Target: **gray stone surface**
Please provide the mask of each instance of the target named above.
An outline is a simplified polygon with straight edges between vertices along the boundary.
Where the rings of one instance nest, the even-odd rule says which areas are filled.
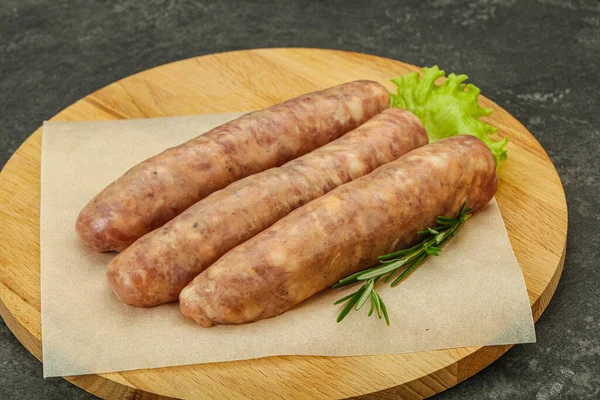
[[[599,242],[600,120],[598,94],[600,87],[600,2],[567,0],[525,1],[478,0],[474,1],[328,1],[131,1],[3,0],[0,4],[0,165],[4,165],[12,153],[43,121],[87,94],[120,78],[148,68],[187,57],[244,48],[298,46],[343,49],[384,56],[419,65],[439,64],[443,69],[467,74],[490,97],[520,120],[537,137],[555,163],[566,190],[570,221],[565,271],[555,297],[537,325],[538,343],[517,346],[485,371],[436,397],[442,399],[555,399],[559,398],[592,399],[600,398],[600,301]],[[41,364],[16,340],[2,321],[0,325],[0,399],[91,399],[90,395],[59,378],[43,380]]]

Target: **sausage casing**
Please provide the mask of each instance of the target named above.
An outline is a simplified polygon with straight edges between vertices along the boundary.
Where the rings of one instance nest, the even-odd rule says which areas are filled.
[[[205,327],[215,324],[239,324],[276,316],[343,278],[378,263],[377,257],[411,245],[418,241],[417,232],[435,224],[438,215],[455,217],[464,201],[475,211],[486,205],[496,192],[498,181],[494,157],[488,147],[474,136],[459,135],[419,148],[363,177],[341,186],[290,213],[270,227],[227,253],[184,288],[180,295],[180,307],[183,314]]]
[[[179,146],[171,148],[135,166],[93,198],[82,210],[76,222],[76,231],[82,241],[98,251],[122,250],[145,234],[161,226],[201,199],[237,180],[250,175],[282,164],[309,152],[339,137],[360,125],[376,114],[389,107],[389,94],[383,86],[373,81],[355,81],[301,96],[263,110],[248,114],[214,129]]]
[[[107,277],[115,293],[126,303],[137,306],[152,306],[176,300],[185,285],[229,250],[262,231],[295,209],[345,183],[369,173],[378,167],[397,158],[418,147],[427,144],[428,137],[419,119],[410,112],[399,109],[388,109],[377,115],[359,127],[336,140],[280,167],[271,169],[242,179],[206,197],[160,228],[142,237],[114,258],[108,268]]]

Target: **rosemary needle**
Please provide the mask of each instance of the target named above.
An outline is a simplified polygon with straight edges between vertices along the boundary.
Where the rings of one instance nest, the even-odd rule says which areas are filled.
[[[425,260],[429,256],[439,256],[442,250],[441,246],[457,233],[458,229],[472,216],[470,208],[466,208],[466,202],[462,204],[458,217],[454,218],[439,216],[436,221],[437,225],[418,232],[419,235],[423,236],[423,240],[410,248],[401,250],[378,257],[380,265],[351,275],[341,280],[332,287],[337,288],[358,283],[362,283],[361,287],[356,291],[336,301],[335,305],[345,303],[337,318],[338,323],[342,321],[353,308],[357,311],[361,309],[368,300],[370,301],[369,318],[375,311],[379,318],[384,318],[388,327],[390,324],[388,311],[380,295],[376,292],[375,287],[378,280],[386,275],[383,282],[387,283],[397,272],[402,271],[392,282],[390,286],[395,287]]]

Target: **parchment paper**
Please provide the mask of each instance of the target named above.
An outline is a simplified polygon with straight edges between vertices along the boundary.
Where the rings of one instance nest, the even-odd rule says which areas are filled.
[[[378,287],[390,313],[391,327],[386,327],[385,321],[366,317],[367,307],[359,312],[353,312],[339,325],[335,321],[341,306],[332,306],[333,302],[355,288],[327,290],[281,316],[246,325],[203,328],[182,316],[176,303],[148,309],[135,308],[121,303],[112,292],[105,278],[105,267],[115,254],[98,254],[79,242],[74,230],[74,223],[79,212],[89,199],[132,166],[150,156],[208,130],[241,114],[237,113],[137,120],[93,122],[50,122],[44,124],[42,154],[41,247],[41,293],[44,377],[73,375],[253,358],[276,355],[314,355],[347,356],[400,353],[455,347],[535,342],[534,325],[523,276],[513,253],[498,207],[494,201],[474,216],[445,248],[440,257],[431,257],[403,283],[393,289],[386,285]]]

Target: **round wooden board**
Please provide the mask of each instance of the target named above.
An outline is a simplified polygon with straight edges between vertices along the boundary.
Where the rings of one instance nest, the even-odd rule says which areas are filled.
[[[396,355],[349,357],[290,356],[71,377],[64,378],[83,389],[103,398],[265,398],[275,394],[285,398],[343,398],[363,395],[375,399],[427,397],[451,387],[480,371],[507,351],[512,346],[493,346],[451,349]],[[112,84],[78,101],[51,118],[56,121],[124,119],[254,110],[263,108],[301,94],[356,79],[373,79],[393,90],[390,79],[418,68],[398,61],[357,53],[317,49],[260,49],[209,55],[172,63],[139,73]],[[523,271],[535,321],[539,318],[553,295],[561,275],[565,252],[567,229],[567,208],[563,189],[555,168],[541,146],[519,122],[491,101],[481,98],[481,105],[496,110],[486,121],[497,127],[500,135],[509,137],[509,160],[499,171],[501,181],[497,197],[515,253]],[[0,192],[0,248],[1,252],[0,311],[7,325],[28,350],[41,360],[39,221],[41,127],[27,139],[2,170]]]

